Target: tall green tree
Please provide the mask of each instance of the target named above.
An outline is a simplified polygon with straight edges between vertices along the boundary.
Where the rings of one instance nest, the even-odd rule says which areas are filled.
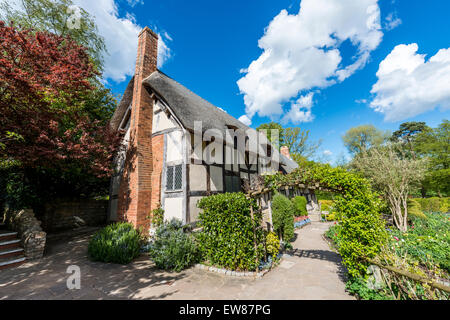
[[[278,148],[279,148],[283,145],[284,137],[283,133],[284,131],[283,127],[278,123],[274,122],[269,122],[271,123],[265,123],[260,125],[257,129],[257,131],[260,131],[265,133],[267,137],[267,138],[272,144]],[[278,130],[278,136],[273,136],[272,138],[272,131],[270,130]]]
[[[409,151],[413,157],[415,157],[414,146],[415,139],[420,132],[426,132],[432,130],[427,126],[425,122],[405,122],[400,125],[398,130],[394,131],[390,139],[393,143],[398,142],[406,144]]]
[[[7,23],[12,22],[18,27],[25,29],[32,29],[42,31],[46,31],[56,35],[64,37],[68,36],[80,45],[88,49],[88,52],[99,72],[103,70],[104,55],[107,51],[103,37],[99,35],[98,29],[92,16],[82,8],[75,6],[71,0],[22,0],[18,1],[19,7],[11,5],[10,1],[6,0],[0,0],[0,19]]]
[[[396,144],[391,144],[381,147],[375,147],[361,153],[353,160],[354,167],[363,175],[371,181],[372,185],[384,198],[388,204],[392,214],[395,225],[403,232],[407,231],[408,208],[407,204],[409,196],[420,184],[425,174],[426,163],[426,159],[413,159],[405,155],[403,147]]]
[[[388,132],[384,132],[371,125],[361,125],[349,129],[342,138],[345,146],[346,146],[350,154],[354,155],[354,156],[366,151],[373,147],[381,146],[386,140],[388,136]]]
[[[322,144],[322,140],[312,141],[310,137],[310,130],[303,130],[298,127],[290,127],[284,129],[283,135],[284,139],[283,144],[289,148],[291,154],[302,157],[308,159],[314,156],[317,150],[320,146]]]
[[[294,161],[303,163],[315,155],[323,140],[313,141],[310,139],[310,130],[303,130],[298,127],[293,127],[283,128],[281,124],[274,122],[269,123],[262,124],[256,129],[259,131],[264,130],[270,142],[278,148],[282,146],[287,146]],[[278,137],[272,137],[271,130],[278,130]]]
[[[450,194],[450,121],[445,119],[437,128],[425,130],[417,135],[414,142],[414,149],[417,154],[422,157],[427,157],[429,160],[428,170],[423,185],[424,189],[423,196],[425,196],[427,190],[436,193],[440,196],[444,196]]]

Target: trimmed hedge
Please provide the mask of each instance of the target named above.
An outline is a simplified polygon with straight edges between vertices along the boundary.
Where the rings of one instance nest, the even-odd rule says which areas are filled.
[[[264,252],[264,244],[265,240],[263,230],[257,227],[262,225],[262,216],[257,209],[256,201],[252,199],[247,199],[243,193],[226,193],[214,195],[202,198],[197,205],[199,208],[204,210],[198,215],[199,225],[204,229],[197,236],[199,247],[204,257],[210,264],[232,270],[247,270],[254,271],[258,268],[259,262]],[[254,215],[252,220],[250,208],[254,207]],[[257,247],[255,251],[255,240]]]
[[[285,196],[279,193],[276,193],[273,198],[272,203],[272,214],[273,226],[274,230],[278,235],[282,237],[285,242],[289,242],[293,239],[294,235],[294,219],[295,209],[293,203]]]
[[[127,264],[140,255],[140,250],[142,241],[140,233],[129,223],[114,223],[102,229],[95,234],[90,241],[88,247],[88,253],[90,258],[95,261],[108,262],[123,264]]]
[[[303,196],[296,196],[290,200],[292,201],[292,202],[294,206],[295,212],[294,212],[296,217],[303,216],[307,216],[308,214],[306,207],[307,203],[307,199]]]
[[[412,199],[419,203],[422,211],[425,212],[436,212],[447,213],[449,209],[449,200],[450,198],[445,198],[434,197],[430,198],[418,198]]]
[[[411,216],[419,218],[425,219],[428,217],[422,212],[420,203],[417,201],[413,199],[409,199],[407,205],[408,213],[408,217],[412,217]]]

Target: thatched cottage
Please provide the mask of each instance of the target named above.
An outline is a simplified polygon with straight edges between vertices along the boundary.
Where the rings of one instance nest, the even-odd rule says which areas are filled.
[[[164,219],[178,218],[185,223],[194,223],[199,211],[196,205],[198,200],[207,195],[222,192],[236,192],[242,189],[243,182],[265,172],[272,171],[290,172],[298,165],[289,158],[288,152],[280,155],[267,141],[258,140],[258,146],[268,151],[262,155],[256,150],[249,147],[249,136],[258,137],[255,130],[248,127],[221,109],[203,99],[157,69],[157,50],[158,36],[146,26],[139,35],[135,74],[129,83],[111,121],[111,128],[123,135],[123,150],[116,156],[116,172],[111,181],[109,216],[110,221],[125,220],[130,221],[137,227],[149,228],[149,214],[160,205],[165,210]],[[247,132],[242,146],[236,135],[227,140],[227,132],[237,132]],[[211,162],[203,156],[209,151],[215,153],[216,161],[220,157],[222,161]],[[244,161],[236,161],[240,155]],[[213,143],[217,148],[210,148]]]

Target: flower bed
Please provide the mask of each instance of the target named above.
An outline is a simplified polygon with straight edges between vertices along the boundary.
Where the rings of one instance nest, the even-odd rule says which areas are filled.
[[[310,223],[311,223],[310,218],[307,216],[302,216],[298,217],[295,217],[294,220],[294,228],[301,228],[306,225]]]

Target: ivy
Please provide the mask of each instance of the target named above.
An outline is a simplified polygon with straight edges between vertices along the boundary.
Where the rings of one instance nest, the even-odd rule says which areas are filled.
[[[262,214],[257,210],[256,201],[249,199],[242,193],[225,193],[202,198],[198,203],[198,207],[203,210],[198,217],[200,226],[203,227],[203,231],[197,235],[200,250],[201,250],[205,259],[213,265],[233,270],[256,270],[264,252],[264,233],[260,227],[262,222]],[[253,218],[250,210],[253,206]]]

